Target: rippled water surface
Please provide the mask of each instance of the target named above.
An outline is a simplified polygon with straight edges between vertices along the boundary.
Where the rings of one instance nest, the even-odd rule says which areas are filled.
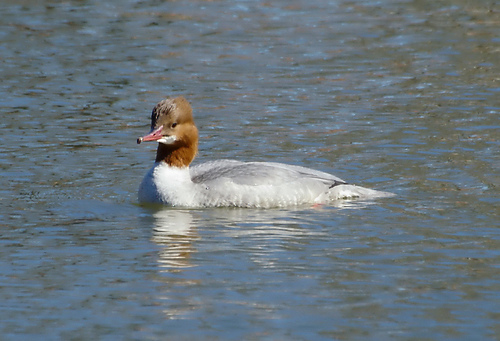
[[[385,0],[379,1],[131,1],[25,1],[3,1],[0,5],[0,108],[0,333],[5,340],[47,339],[152,340],[178,339],[353,340],[359,339],[436,340],[495,340],[500,334],[500,161],[499,150],[500,128],[500,9],[494,2]],[[191,101],[200,133],[200,150],[197,162],[220,158],[287,162],[330,172],[352,183],[394,192],[398,196],[373,202],[345,201],[322,207],[302,207],[286,210],[213,209],[195,210],[139,206],[135,195],[142,177],[154,160],[154,144],[135,145],[136,138],[148,131],[150,110],[163,97],[184,95]]]

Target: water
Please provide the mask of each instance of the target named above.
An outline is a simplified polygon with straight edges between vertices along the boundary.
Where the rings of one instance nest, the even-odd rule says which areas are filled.
[[[494,3],[458,1],[280,1],[256,1],[80,1],[76,2],[4,1],[0,6],[1,105],[0,140],[0,331],[3,340],[50,339],[128,339],[153,340],[176,339],[353,340],[357,339],[438,340],[496,339],[500,333],[499,135],[499,8]],[[192,210],[137,206],[136,189],[154,157],[154,144],[135,145],[136,138],[148,131],[150,110],[162,97],[184,95],[191,101],[201,135],[198,162],[219,158],[288,162],[330,172],[353,183],[397,193],[398,197],[370,202],[346,201],[327,207],[280,210],[219,209]]]

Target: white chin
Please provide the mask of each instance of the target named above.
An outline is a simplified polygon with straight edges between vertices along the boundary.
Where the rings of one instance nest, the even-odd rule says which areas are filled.
[[[175,142],[177,139],[175,135],[170,135],[172,136],[165,136],[158,140],[156,141],[159,143],[167,144],[171,144]]]

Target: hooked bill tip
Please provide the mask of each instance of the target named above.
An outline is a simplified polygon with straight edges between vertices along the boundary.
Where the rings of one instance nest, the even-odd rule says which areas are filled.
[[[141,138],[140,136],[137,140],[137,144],[140,144],[143,140],[142,136]]]

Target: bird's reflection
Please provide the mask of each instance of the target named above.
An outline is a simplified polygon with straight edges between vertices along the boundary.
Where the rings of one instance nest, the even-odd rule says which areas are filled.
[[[159,265],[167,270],[186,268],[193,266],[190,261],[191,256],[193,252],[193,243],[198,237],[193,224],[193,217],[191,212],[187,210],[172,209],[166,208],[155,212],[153,215],[154,220],[153,241],[162,246],[158,259]]]
[[[214,227],[223,236],[237,238],[248,235],[249,241],[259,238],[261,243],[267,238],[273,239],[277,237],[286,239],[295,238],[302,238],[313,235],[318,232],[315,228],[310,229],[308,218],[305,222],[303,217],[310,217],[310,212],[316,212],[315,216],[320,213],[329,215],[335,212],[331,209],[359,209],[371,204],[358,201],[342,200],[333,208],[333,204],[329,206],[305,207],[293,210],[279,209],[270,210],[252,209],[221,208],[212,210],[195,210],[168,208],[161,208],[153,213],[154,224],[152,240],[160,246],[158,263],[163,270],[173,271],[195,266],[192,262],[191,257],[196,252],[195,241],[199,239],[199,229],[201,224],[201,232]],[[269,245],[269,250],[273,249],[273,245]]]

